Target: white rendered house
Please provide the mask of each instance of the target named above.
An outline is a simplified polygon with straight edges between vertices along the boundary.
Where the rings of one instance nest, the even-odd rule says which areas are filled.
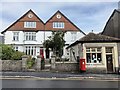
[[[11,25],[5,30],[1,33],[4,35],[4,43],[6,44],[13,45],[14,49],[23,52],[27,54],[25,55],[30,55],[34,57],[36,57],[38,55],[44,55],[45,58],[50,58],[52,53],[50,50],[46,50],[43,46],[43,43],[50,35],[51,37],[52,31],[56,31],[61,30],[66,32],[65,35],[66,46],[64,48],[63,55],[64,57],[69,56],[69,51],[66,50],[66,47],[72,43],[77,40],[81,37],[85,35],[85,33],[83,32],[76,26],[65,16],[59,11],[58,11],[45,23],[31,10],[30,10],[26,13],[15,22]]]

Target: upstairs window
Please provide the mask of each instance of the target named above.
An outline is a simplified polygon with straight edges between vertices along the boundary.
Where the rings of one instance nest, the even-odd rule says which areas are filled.
[[[25,32],[25,40],[28,41],[35,41],[36,39],[36,32]]]
[[[77,37],[77,32],[71,32],[71,41],[75,41]]]
[[[53,28],[64,28],[64,22],[53,22]]]
[[[36,22],[24,22],[24,28],[36,28]]]
[[[13,32],[13,41],[18,41],[19,39],[19,32]]]

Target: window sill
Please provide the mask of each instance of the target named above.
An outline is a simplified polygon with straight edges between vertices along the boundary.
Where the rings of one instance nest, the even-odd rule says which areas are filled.
[[[20,40],[11,40],[14,42],[18,42]]]
[[[36,40],[22,40],[25,41],[38,41]]]

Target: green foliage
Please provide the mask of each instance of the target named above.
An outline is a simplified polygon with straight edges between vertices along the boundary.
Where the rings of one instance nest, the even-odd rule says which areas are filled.
[[[48,40],[46,40],[43,44],[46,49],[52,48],[50,49],[54,52],[53,53],[60,57],[62,56],[63,52],[63,47],[65,46],[64,33],[66,32],[58,31],[56,32],[52,32],[52,36],[50,36]]]
[[[35,63],[35,58],[33,58],[29,57],[27,60],[27,68],[30,68],[28,69],[32,68],[32,67]]]
[[[12,54],[11,59],[14,60],[22,60],[22,56],[25,54],[19,51],[16,51]]]
[[[0,47],[1,51],[0,49],[1,53],[0,51],[0,58],[3,60],[20,60],[22,55],[24,55],[24,53],[17,51],[14,50],[11,45],[7,45],[1,44]]]
[[[1,59],[4,60],[10,60],[12,56],[13,53],[15,52],[10,45],[3,45],[2,43],[1,48],[2,46],[2,52]]]

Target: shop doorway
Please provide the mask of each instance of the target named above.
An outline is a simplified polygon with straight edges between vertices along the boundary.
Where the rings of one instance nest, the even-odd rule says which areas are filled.
[[[113,61],[112,54],[108,55],[106,55],[107,68],[107,69],[108,74],[109,72],[113,72]]]

